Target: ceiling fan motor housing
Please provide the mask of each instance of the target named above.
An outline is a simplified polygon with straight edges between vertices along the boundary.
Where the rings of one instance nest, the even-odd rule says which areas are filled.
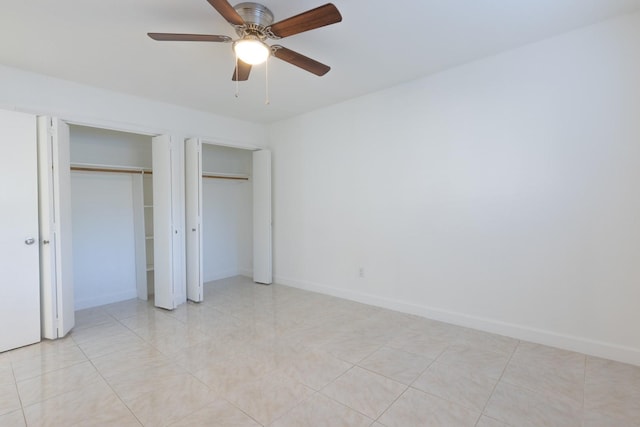
[[[248,33],[264,37],[264,30],[273,23],[274,17],[272,12],[266,7],[260,4],[252,2],[244,2],[236,5],[234,8],[244,21],[245,25],[237,29],[238,34],[241,36]]]

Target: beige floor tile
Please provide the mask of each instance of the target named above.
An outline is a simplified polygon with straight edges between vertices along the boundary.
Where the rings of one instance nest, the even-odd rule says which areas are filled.
[[[156,349],[147,344],[138,344],[121,351],[97,357],[91,359],[91,361],[101,375],[108,380],[117,377],[130,377],[147,370],[157,369],[173,362]]]
[[[373,420],[345,406],[340,404],[321,394],[316,393],[312,396],[291,410],[271,425],[271,427],[366,427],[370,426]]]
[[[157,349],[162,353],[169,356],[173,356],[181,350],[207,341],[210,338],[205,334],[195,329],[189,329],[185,327],[184,329],[180,328],[174,331],[169,332],[165,331],[153,333],[149,336],[143,338],[148,343]]]
[[[430,337],[442,341],[453,343],[458,339],[465,329],[461,327],[434,320],[423,318],[416,316],[411,316],[412,321],[408,328],[421,334],[421,335]]]
[[[131,426],[140,426],[140,424],[129,410],[105,383],[97,383],[90,386],[63,394],[33,405],[24,408],[25,417],[29,426],[53,427],[66,426],[105,426],[114,425],[126,427]]]
[[[413,330],[409,330],[401,335],[389,341],[387,345],[389,347],[400,349],[420,356],[429,359],[435,359],[441,355],[451,344],[452,342],[446,340],[439,337],[435,337],[423,332],[417,332]]]
[[[409,388],[379,419],[381,424],[390,427],[473,427],[480,416],[480,411],[473,411],[451,402],[447,401],[412,388]]]
[[[340,359],[353,364],[357,363],[381,348],[384,342],[374,338],[363,337],[356,333],[347,333],[338,335],[332,338],[324,345],[318,348],[327,352]]]
[[[640,426],[640,421],[631,419],[625,417],[624,414],[614,413],[603,413],[596,411],[587,409],[584,414],[583,427],[636,427]]]
[[[0,359],[0,385],[10,383],[15,383],[15,378],[13,372],[12,365],[7,356],[6,358]]]
[[[485,409],[486,415],[514,426],[523,427],[537,427],[541,426],[556,427],[578,427],[582,425],[582,407],[569,399],[560,400],[555,397],[541,394],[500,382],[496,388]]]
[[[611,417],[640,425],[640,367],[589,357],[587,363],[587,369],[585,377],[585,396],[584,400],[585,408],[592,413],[592,419]]]
[[[89,361],[46,373],[40,376],[21,381],[17,383],[18,390],[22,404],[28,406],[67,392],[83,388],[95,383],[103,381],[93,365]]]
[[[17,389],[15,383],[7,383],[3,384],[0,384],[0,416],[14,411],[21,408],[21,405]]]
[[[26,427],[25,419],[24,418],[23,411],[20,409],[0,416],[0,426],[13,427]]]
[[[100,340],[114,336],[125,334],[131,334],[130,330],[119,322],[115,321],[116,322],[94,325],[90,327],[74,329],[70,332],[70,338],[77,344],[81,344],[92,341]]]
[[[615,383],[617,388],[622,388],[631,393],[636,392],[640,393],[640,366],[636,366],[608,360],[592,357],[588,357],[586,366],[585,383],[592,386]]]
[[[519,342],[518,340],[509,337],[471,329],[463,328],[455,341],[460,344],[472,347],[488,350],[510,356],[516,348]]]
[[[385,347],[383,347],[364,360],[358,363],[359,366],[382,375],[399,382],[408,385],[412,383],[434,360],[428,359],[416,354],[406,352],[402,350]]]
[[[48,345],[46,346],[41,346],[41,351],[35,352],[25,353],[24,357],[18,358],[12,362],[13,370],[16,381],[20,381],[39,376],[46,373],[87,361],[85,354],[71,341],[65,341],[65,345],[57,346]]]
[[[322,393],[331,398],[373,419],[377,419],[398,397],[407,387],[405,385],[356,366],[323,389]]]
[[[504,382],[544,394],[556,396],[560,399],[567,398],[574,400],[577,404],[582,404],[584,397],[584,372],[577,369],[569,369],[567,370],[551,366],[547,364],[541,364],[522,365],[510,363],[507,367],[501,379]]]
[[[280,370],[285,374],[307,386],[315,390],[321,389],[351,368],[352,364],[339,359],[329,354],[319,350],[308,350],[303,352],[298,353],[296,357],[290,360],[287,365]]]
[[[144,341],[139,337],[129,330],[124,330],[126,331],[105,337],[100,336],[96,336],[92,339],[80,342],[78,345],[88,358],[93,359],[105,355],[118,352],[126,351],[133,346],[139,346],[144,344]]]
[[[176,364],[183,367],[190,372],[195,373],[204,369],[213,361],[220,360],[232,359],[240,354],[239,343],[229,341],[225,342],[221,342],[214,340],[207,340],[195,345],[184,348],[172,355],[171,358]]]
[[[289,366],[292,360],[299,358],[308,349],[297,343],[293,343],[286,339],[278,337],[270,337],[268,338],[260,337],[245,342],[238,347],[243,355],[251,359],[271,365],[274,369],[280,369]]]
[[[478,422],[475,427],[510,427],[509,425],[505,423],[486,416],[481,416]]]
[[[45,358],[46,356],[58,353],[62,349],[75,346],[75,343],[70,337],[56,340],[43,340],[38,343],[23,347],[7,352],[6,355],[10,361],[15,362],[26,359],[37,358]]]
[[[81,310],[75,312],[75,322],[74,331],[95,326],[116,323],[116,319],[111,316],[101,307],[92,308]]]
[[[509,356],[504,354],[464,345],[452,345],[439,356],[437,360],[439,362],[457,366],[464,365],[483,375],[496,379],[500,378],[509,360]]]
[[[612,383],[585,384],[585,397],[584,404],[586,409],[602,414],[633,421],[640,426],[640,392]]]
[[[123,400],[144,426],[164,426],[178,421],[189,415],[202,409],[218,398],[209,388],[189,374],[184,374],[164,378],[142,393],[123,394],[119,392]]]
[[[200,370],[192,374],[199,379],[218,394],[221,396],[226,397],[238,389],[243,387],[248,383],[256,380],[272,372],[274,367],[269,364],[263,364],[258,361],[242,356],[238,356],[230,358],[212,359]]]
[[[244,412],[263,425],[267,425],[282,416],[314,392],[312,390],[298,382],[278,373],[272,373],[272,374],[262,377],[254,381],[247,383],[242,387],[228,394],[227,399]]]
[[[104,310],[113,317],[119,320],[123,319],[151,311],[157,311],[161,310],[154,307],[152,299],[146,301],[135,299],[119,302],[103,306]]]
[[[223,400],[216,400],[205,407],[186,416],[182,419],[170,425],[172,427],[260,427],[261,425],[234,406]]]
[[[511,363],[526,366],[535,365],[543,367],[584,373],[586,356],[582,354],[528,342],[520,342],[511,359]]]
[[[478,372],[466,365],[452,365],[435,362],[412,384],[413,387],[477,411],[482,411],[490,397],[497,382],[497,380]]]
[[[110,377],[106,381],[121,398],[126,402],[132,401],[139,397],[159,389],[168,388],[183,381],[191,381],[191,376],[185,370],[174,364],[165,364],[167,365],[151,366],[146,368],[116,376]]]

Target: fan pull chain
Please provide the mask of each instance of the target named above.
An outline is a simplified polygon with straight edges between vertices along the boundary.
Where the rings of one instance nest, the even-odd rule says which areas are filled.
[[[265,63],[265,105],[269,105],[270,104],[269,95],[269,76],[268,69],[269,59],[268,57]]]
[[[238,68],[239,61],[238,63],[239,59],[237,53],[235,53],[235,76],[236,84],[235,97],[238,98],[239,98],[239,83],[238,79],[239,67]]]

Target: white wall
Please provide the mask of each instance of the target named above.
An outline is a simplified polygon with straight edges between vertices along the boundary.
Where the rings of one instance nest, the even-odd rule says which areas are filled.
[[[640,197],[640,14],[635,14],[600,24],[272,125],[269,134],[274,157],[274,262],[276,282],[320,291],[512,336],[640,364]]]
[[[71,179],[72,207],[74,296],[76,310],[128,299],[136,298],[136,284],[132,181],[131,174],[72,172]]]
[[[240,274],[251,275],[252,269],[252,186],[251,181],[235,181],[203,178],[203,185],[203,276],[204,282],[215,280]],[[213,173],[251,175],[252,161],[252,151],[203,144],[202,155],[203,171]]]
[[[170,104],[152,101],[146,99],[105,90],[0,65],[0,108],[28,112],[41,115],[49,115],[78,124],[140,133],[177,135],[183,137],[199,137],[208,138],[230,146],[253,147],[264,146],[266,142],[265,129],[263,125],[215,115]]]
[[[70,129],[72,138],[71,163],[99,164],[115,166],[123,166],[152,169],[152,144],[149,136],[89,127],[71,125]]]

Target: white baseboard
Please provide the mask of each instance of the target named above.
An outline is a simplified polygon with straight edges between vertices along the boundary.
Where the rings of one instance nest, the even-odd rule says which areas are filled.
[[[110,294],[97,296],[95,297],[83,299],[76,299],[74,302],[74,309],[79,310],[108,304],[125,300],[137,298],[137,290],[133,288],[133,290]]]
[[[640,349],[633,348],[585,338],[556,333],[551,331],[479,317],[451,311],[385,298],[370,294],[341,289],[307,281],[299,280],[281,276],[275,276],[275,283],[329,295],[397,311],[415,315],[456,325],[493,333],[540,344],[582,353],[593,356],[609,359],[640,366]]]
[[[219,280],[240,275],[243,273],[237,270],[229,270],[227,271],[215,272],[213,273],[209,276],[204,279],[204,283],[206,283],[212,281]]]

